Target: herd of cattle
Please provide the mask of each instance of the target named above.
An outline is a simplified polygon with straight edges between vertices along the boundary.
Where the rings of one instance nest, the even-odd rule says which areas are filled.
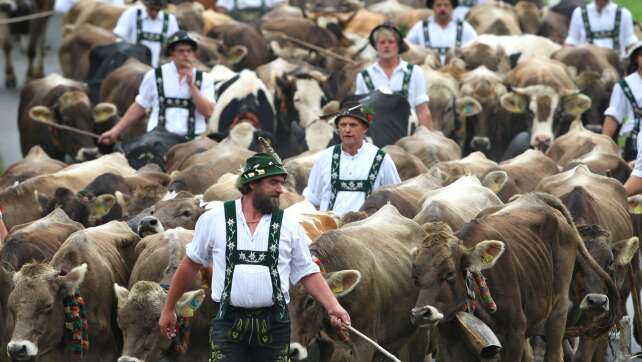
[[[455,317],[469,301],[468,274],[483,272],[498,309],[494,314],[481,305],[474,313],[494,331],[502,345],[501,360],[598,361],[607,354],[621,362],[631,358],[626,344],[612,346],[610,336],[615,330],[624,342],[627,332],[620,324],[628,295],[642,286],[638,238],[642,233],[642,197],[626,197],[622,184],[631,171],[613,140],[598,133],[613,84],[623,75],[624,65],[613,51],[594,47],[562,48],[571,11],[580,1],[565,0],[550,10],[537,1],[491,2],[471,9],[468,20],[481,35],[472,45],[450,51],[444,67],[433,50],[413,47],[403,57],[424,67],[435,131],[421,127],[384,148],[394,161],[403,182],[373,191],[359,212],[340,217],[316,211],[301,195],[316,156],[334,138],[333,126],[318,116],[338,108],[338,101],[351,94],[357,72],[374,59],[374,50],[366,44],[370,29],[386,20],[408,27],[431,11],[388,0],[364,8],[348,1],[326,1],[302,7],[282,6],[265,15],[258,25],[239,23],[191,1],[174,7],[180,25],[198,39],[198,67],[212,73],[218,82],[217,103],[207,131],[217,138],[203,137],[171,148],[161,168],[151,163],[136,171],[124,155],[99,147],[91,137],[45,127],[32,119],[46,120],[98,133],[111,127],[133,101],[148,66],[132,58],[105,76],[98,95],[92,96],[83,81],[88,80],[91,49],[117,42],[111,31],[124,7],[91,0],[80,0],[64,17],[64,41],[59,53],[63,74],[31,81],[22,89],[18,122],[24,159],[8,167],[0,177],[0,203],[9,234],[0,249],[0,345],[7,348],[0,360],[70,360],[62,297],[79,290],[86,303],[90,349],[83,358],[89,361],[207,360],[208,330],[212,309],[208,282],[213,271],[205,268],[176,308],[179,315],[189,306],[200,305],[192,320],[188,349],[182,353],[158,331],[157,323],[167,292],[161,287],[170,281],[201,214],[213,204],[241,196],[234,184],[239,168],[253,152],[255,132],[269,133],[290,174],[280,205],[297,218],[313,241],[309,248],[322,264],[325,277],[352,318],[352,325],[404,360],[422,362],[430,352],[443,361],[480,361],[464,340]],[[307,348],[310,359],[329,361],[371,361],[382,356],[364,340],[340,341],[320,306],[298,286],[292,286],[290,309],[293,343]],[[532,149],[505,160],[511,138],[523,131],[530,132]],[[302,40],[352,60],[316,53],[289,38]],[[253,112],[256,122],[243,122],[230,129],[235,119]],[[144,132],[143,125],[125,136],[132,139]],[[7,61],[7,85],[12,86],[12,69]],[[28,71],[35,79],[43,68]]]

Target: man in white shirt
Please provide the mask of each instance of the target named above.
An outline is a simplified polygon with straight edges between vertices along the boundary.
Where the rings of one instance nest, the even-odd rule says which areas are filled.
[[[468,13],[472,7],[483,4],[486,0],[459,0],[458,3],[453,12],[454,19],[463,20],[465,19]]]
[[[373,144],[364,142],[364,137],[368,129],[372,116],[364,113],[361,106],[352,106],[346,105],[347,109],[337,116],[334,120],[342,143],[331,147],[321,152],[314,164],[310,174],[307,187],[303,192],[303,196],[322,211],[332,211],[340,215],[353,211],[358,211],[369,194],[382,186],[390,184],[397,184],[401,182],[395,165],[390,156]]]
[[[458,0],[427,0],[425,5],[433,10],[434,16],[417,23],[411,28],[406,37],[406,41],[419,46],[435,49],[439,51],[441,63],[444,64],[449,49],[454,48],[459,48],[472,42],[477,38],[477,34],[473,27],[467,22],[462,20],[453,18],[453,9],[458,6]]]
[[[216,4],[218,9],[226,13],[237,20],[245,22],[253,22],[258,20],[265,14],[277,5],[281,4],[283,0],[218,0]]]
[[[134,102],[116,125],[111,129],[100,136],[99,142],[105,144],[111,144],[115,142],[125,129],[134,122],[142,120],[148,109],[152,109],[147,124],[148,132],[157,127],[172,133],[192,139],[206,130],[206,123],[213,111],[214,103],[214,80],[208,73],[204,73],[193,68],[194,54],[198,44],[183,30],[175,33],[168,39],[167,54],[173,61],[146,73],[139,88],[139,93]]]
[[[175,304],[201,268],[212,264],[212,298],[215,302],[214,319],[210,335],[211,356],[210,361],[232,362],[263,361],[267,362],[288,361],[290,334],[288,310],[290,283],[294,285],[301,282],[309,294],[325,307],[330,318],[330,323],[344,336],[350,323],[350,316],[339,303],[312,258],[308,247],[309,239],[300,225],[279,207],[279,196],[282,192],[287,173],[276,153],[258,153],[249,159],[237,181],[237,187],[243,195],[240,200],[229,201],[203,214],[197,222],[192,243],[187,246],[186,254],[173,277],[166,302],[159,321],[160,332],[170,337],[174,334],[176,323]]]
[[[373,29],[369,37],[370,44],[377,50],[377,61],[358,74],[356,80],[356,95],[366,94],[378,89],[386,89],[398,93],[407,99],[410,107],[415,109],[419,124],[423,125],[432,130],[432,119],[428,105],[429,99],[427,94],[424,74],[422,69],[401,59],[399,55],[409,49],[400,32],[396,27],[388,24],[382,24]]]
[[[618,128],[620,128],[618,140],[618,144],[623,150],[623,157],[627,162],[637,157],[636,166],[636,170],[640,167],[639,173],[642,177],[642,161],[639,156],[639,133],[641,128],[642,114],[642,42],[639,42],[630,49],[629,54],[630,68],[631,74],[621,80],[614,86],[610,101],[610,105],[605,112],[605,119],[603,125],[603,134],[613,137]]]
[[[136,44],[142,44],[146,46],[150,49],[152,56],[152,67],[158,67],[162,47],[170,36],[179,30],[175,16],[162,10],[166,4],[166,0],[146,0],[142,3],[145,5],[144,9],[137,6],[130,7],[122,13],[113,31],[121,39],[126,42]]]
[[[590,4],[577,7],[573,12],[570,23],[568,35],[565,41],[566,45],[573,46],[577,46],[587,43],[602,47],[613,49],[622,57],[626,54],[626,49],[631,45],[638,41],[634,31],[632,17],[630,11],[607,0],[596,0]]]

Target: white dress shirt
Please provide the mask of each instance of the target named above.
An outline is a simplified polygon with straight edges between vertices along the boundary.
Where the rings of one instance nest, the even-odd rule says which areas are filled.
[[[472,7],[467,5],[462,5],[462,3],[460,0],[460,5],[456,7],[453,11],[453,18],[463,20],[467,17],[466,16]],[[474,4],[473,6],[484,4],[485,0],[473,0],[469,2],[471,3],[469,4]]]
[[[447,27],[443,28],[437,24],[433,16],[428,19],[428,26],[430,38],[430,47],[447,48],[455,48],[457,31],[457,20],[451,20]],[[426,41],[424,36],[423,21],[419,21],[412,27],[406,36],[406,41],[422,47],[426,47]],[[473,41],[477,38],[477,34],[473,27],[468,22],[463,21],[462,35],[461,42],[461,47],[465,46]],[[445,62],[445,56],[440,56],[441,62],[443,65]]]
[[[314,205],[319,206],[319,211],[328,211],[331,194],[331,168],[334,145],[320,153],[314,164],[309,177],[308,185],[303,192],[303,196]],[[355,155],[351,155],[342,150],[340,161],[339,180],[366,180],[377,152],[379,148],[372,144],[365,142]],[[332,211],[340,215],[353,211],[359,211],[365,200],[365,192],[358,192],[338,191]],[[372,188],[372,192],[387,184],[397,184],[401,182],[395,165],[390,156],[386,154]]]
[[[595,3],[593,2],[587,5],[587,13],[592,31],[609,31],[613,30],[618,5],[611,2],[598,14]],[[581,7],[578,6],[573,12],[570,23],[568,35],[565,41],[568,45],[578,46],[588,42],[582,15]],[[620,39],[620,49],[614,49],[621,56],[625,56],[625,48],[638,41],[634,31],[631,12],[625,8],[622,8],[621,20],[619,37]],[[613,40],[609,38],[594,39],[594,45],[607,48],[613,48]]]
[[[150,131],[158,125],[159,107],[159,103],[154,68],[146,73],[139,87],[139,93],[136,97],[135,101],[142,107],[148,110],[152,110],[147,123],[147,130]],[[161,66],[163,77],[163,85],[165,97],[187,98],[191,98],[189,87],[185,78],[179,80],[179,75],[174,62],[170,62]],[[166,128],[169,132],[182,135],[186,135],[188,131],[188,127],[187,122],[189,111],[183,108],[166,108]],[[215,103],[214,96],[215,90],[213,77],[209,74],[203,71],[202,83],[200,89],[200,93],[212,103]],[[195,109],[195,134],[203,133],[206,129],[206,120],[204,116]],[[196,70],[194,68],[192,76],[195,81]]]
[[[193,262],[206,266],[213,263],[212,282],[212,299],[216,302],[220,302],[224,286],[226,263],[225,257],[226,249],[226,224],[224,206],[221,204],[202,215],[197,222],[193,239],[186,249],[186,254]],[[280,234],[278,270],[280,278],[280,287],[285,299],[289,304],[289,283],[296,284],[305,276],[319,272],[319,268],[313,261],[308,247],[309,238],[303,229],[286,210],[283,217]],[[261,308],[273,305],[272,295],[273,289],[268,267],[261,265],[237,265],[233,272],[230,302],[232,306],[243,308]],[[267,251],[271,214],[263,216],[252,235],[243,214],[240,200],[236,200],[237,232],[237,250]]]
[[[399,93],[402,90],[403,80],[408,63],[400,58],[400,63],[394,70],[391,78],[389,79],[377,61],[367,68],[375,89],[384,89]],[[412,109],[421,104],[429,102],[429,98],[427,94],[424,73],[420,67],[415,65],[412,72],[409,85],[407,99]],[[355,95],[365,94],[370,92],[363,78],[361,72],[359,72],[356,79],[356,88]]]
[[[133,6],[122,13],[113,31],[117,35],[124,41],[130,43],[136,43],[137,39],[137,10],[141,10],[142,25],[143,31],[160,34],[163,28],[164,11],[160,11],[155,19],[151,19],[145,8]],[[150,49],[152,57],[152,67],[158,67],[161,49],[161,42],[142,40],[141,43]],[[169,13],[169,21],[166,35],[166,39],[179,29],[175,16]]]
[[[266,8],[271,8],[283,2],[283,0],[223,0],[217,0],[217,6],[224,8],[228,11],[234,10],[235,1],[237,3],[238,9],[255,8],[261,8],[262,1],[264,1]]]
[[[621,126],[619,134],[621,136],[627,134],[634,128],[634,118],[633,109],[629,101],[626,97],[620,85],[616,83],[613,89],[609,105],[604,114],[613,117]],[[627,76],[625,79],[637,101],[638,105],[642,106],[642,78],[638,71]]]

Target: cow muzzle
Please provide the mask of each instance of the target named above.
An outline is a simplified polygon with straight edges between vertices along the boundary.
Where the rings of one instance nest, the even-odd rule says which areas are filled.
[[[580,304],[580,308],[582,311],[609,312],[609,299],[607,295],[596,293],[590,293],[585,296]]]
[[[552,142],[552,138],[550,135],[542,134],[537,134],[533,139],[531,143],[537,149],[543,152],[545,152],[550,146]]]
[[[156,217],[152,216],[146,216],[142,218],[138,226],[137,231],[138,235],[142,238],[146,237],[146,236],[163,232],[165,230],[161,222]]]
[[[142,360],[134,357],[126,356],[122,356],[118,358],[117,362],[145,362]]]
[[[17,8],[15,2],[11,1],[0,1],[0,12],[7,13],[9,13],[15,11]]]
[[[25,360],[29,360],[37,356],[38,352],[38,347],[32,342],[24,340],[18,340],[12,341],[7,345],[7,353],[11,358],[13,360],[21,361]]]
[[[429,305],[420,307],[414,308],[411,311],[411,323],[416,326],[421,327],[430,327],[435,325],[441,321],[445,316],[437,309]]]
[[[81,162],[88,161],[96,159],[101,155],[99,149],[96,147],[84,147],[79,150],[78,151],[75,157],[75,161]]]
[[[290,343],[290,351],[289,356],[292,361],[299,361],[307,359],[308,355],[308,351],[307,350],[304,346],[297,342],[293,342],[295,343]]]
[[[481,137],[475,136],[471,141],[470,146],[472,150],[485,152],[489,151],[491,147],[491,143],[488,137]]]
[[[588,124],[584,127],[587,129],[593,132],[600,134],[602,133],[602,128],[603,128],[601,124]]]

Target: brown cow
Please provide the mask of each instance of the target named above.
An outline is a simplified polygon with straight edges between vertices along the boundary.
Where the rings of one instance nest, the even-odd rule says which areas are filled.
[[[90,347],[83,358],[94,361],[114,361],[118,354],[117,343],[119,332],[113,328],[112,322],[115,318],[116,305],[112,285],[115,283],[126,284],[134,260],[134,248],[139,239],[129,228],[126,223],[112,222],[102,226],[78,231],[71,235],[56,253],[49,264],[25,264],[14,277],[15,286],[9,297],[9,312],[15,323],[11,339],[7,347],[8,354],[14,359],[23,360],[36,357],[54,360],[62,360],[65,355],[65,326],[66,320],[62,301],[65,296],[78,292],[86,302],[86,312]]]
[[[166,156],[166,166],[167,172],[171,174],[174,171],[183,169],[182,168],[183,163],[193,155],[204,152],[215,146],[218,143],[207,137],[198,137],[193,140],[188,142],[176,144],[170,148]]]
[[[367,219],[348,224],[341,228],[323,233],[311,246],[311,251],[322,263],[325,271],[324,276],[344,307],[350,313],[352,325],[396,355],[407,344],[411,361],[424,361],[427,339],[425,330],[413,328],[408,318],[403,318],[416,299],[416,290],[411,281],[411,248],[421,242],[425,234],[419,225],[400,215],[393,206],[387,205]],[[306,293],[300,284],[291,288],[289,309],[292,326],[291,341],[306,347],[323,333],[337,339],[335,332],[326,327],[328,321],[322,306]],[[342,345],[349,350],[350,355],[346,361],[372,361],[377,352],[371,345],[359,338],[354,338]],[[333,353],[321,344],[321,354],[328,356]],[[337,360],[336,351],[331,360]]]
[[[204,23],[203,14],[205,10],[204,6],[198,2],[183,2],[176,5],[174,12],[179,28],[186,31],[204,34]]]
[[[417,213],[421,198],[427,192],[440,188],[443,180],[439,177],[435,177],[427,173],[425,173],[395,185],[386,185],[376,190],[367,197],[360,210],[365,212],[370,216],[387,204],[390,204],[396,208],[402,216],[409,218],[414,218]]]
[[[255,69],[259,66],[270,62],[273,58],[272,52],[267,42],[260,31],[251,25],[242,23],[234,23],[226,25],[216,26],[208,30],[207,36],[219,40],[227,47],[239,46],[243,46],[247,49],[247,53],[241,61],[235,64],[234,69],[238,71],[242,69]]]
[[[297,192],[302,194],[305,187],[307,187],[309,176],[314,163],[320,154],[320,151],[307,151],[299,155],[284,160],[284,166],[288,171],[288,176],[286,179],[286,184]]]
[[[467,15],[466,19],[475,29],[478,34],[513,35],[519,35],[523,33],[520,27],[519,19],[512,5],[501,2],[488,2],[481,5],[476,6],[472,8]]]
[[[605,135],[597,134],[584,128],[580,120],[576,120],[571,126],[569,132],[555,140],[545,154],[566,170],[574,167],[579,164],[586,164],[592,172],[613,177],[623,183],[626,181],[630,174],[631,170],[630,166],[621,158],[619,148],[611,138]]]
[[[26,155],[24,159],[17,162],[6,168],[0,177],[0,190],[4,189],[13,185],[16,183],[22,182],[32,177],[43,174],[54,173],[61,170],[67,166],[66,163],[50,158],[47,154],[40,146],[37,145],[32,147]]]
[[[61,131],[36,122],[35,120],[70,126],[86,131],[93,132],[98,123],[113,122],[117,115],[114,106],[106,103],[92,106],[84,84],[53,74],[30,83],[21,91],[18,113],[18,126],[20,134],[21,148],[24,156],[34,145],[40,145],[47,154],[56,159],[62,160],[67,154],[78,161],[85,161],[96,157],[100,154],[93,138],[75,133]]]
[[[397,145],[388,145],[383,148],[386,153],[390,155],[395,165],[401,180],[403,181],[415,177],[428,171],[428,169],[418,157],[410,153],[403,148]]]
[[[429,235],[415,254],[413,266],[413,277],[420,290],[416,306],[412,311],[412,317],[416,325],[426,326],[437,325],[439,332],[439,351],[443,360],[465,360],[466,347],[462,346],[461,335],[453,321],[454,315],[468,302],[465,284],[466,274],[485,271],[488,286],[495,299],[498,311],[491,315],[481,307],[477,309],[477,316],[494,329],[503,347],[500,358],[504,361],[520,361],[523,355],[524,341],[543,325],[547,343],[545,361],[562,361],[562,347],[568,307],[568,292],[571,282],[576,258],[585,258],[594,269],[615,289],[609,277],[590,256],[579,235],[568,212],[558,199],[546,194],[531,192],[502,207],[489,209],[467,224],[455,236],[448,226],[442,223],[424,225]]]
[[[418,157],[428,168],[441,161],[458,160],[461,156],[461,150],[458,144],[452,140],[443,136],[442,132],[431,131],[421,125],[413,135],[404,137],[398,140],[395,144],[403,148],[410,153]]]
[[[464,61],[467,70],[474,70],[481,66],[483,66],[495,72],[502,74],[507,73],[510,69],[510,61],[502,46],[493,47],[487,44],[479,42],[473,42],[461,48],[453,48],[447,53],[446,64],[450,63],[452,59],[459,58]]]
[[[507,75],[506,83],[512,87],[512,91],[501,97],[501,105],[507,110],[514,113],[523,113],[529,110],[533,116],[530,128],[531,144],[543,150],[547,149],[554,137],[554,122],[560,122],[562,116],[569,116],[576,119],[591,106],[591,99],[580,93],[570,76],[565,65],[560,62],[540,57],[537,57],[523,61]]]
[[[180,227],[193,230],[198,219],[205,210],[201,205],[201,200],[186,192],[180,192],[158,202],[154,205],[142,211],[127,222],[134,231],[138,232],[141,237],[169,229]]]
[[[72,25],[77,26],[83,24],[88,24],[110,31],[114,29],[120,16],[127,8],[126,6],[112,4],[108,2],[92,1],[77,1],[72,8],[64,15],[63,22],[63,26]]]
[[[155,361],[163,357],[178,361],[193,361],[206,360],[208,352],[208,332],[211,315],[211,301],[209,290],[198,289],[203,285],[209,285],[211,273],[202,273],[193,281],[189,291],[184,293],[177,304],[176,310],[178,317],[191,317],[188,350],[181,354],[174,349],[173,342],[160,332],[157,326],[161,311],[167,295],[167,288],[176,269],[185,252],[185,246],[192,240],[193,232],[182,228],[177,228],[147,237],[139,242],[136,248],[138,258],[132,269],[128,287],[114,284],[114,291],[118,301],[118,325],[123,333],[124,347],[118,362]]]
[[[92,48],[96,46],[112,44],[116,42],[117,38],[111,31],[89,24],[82,24],[77,26],[73,25],[67,26],[63,40],[58,52],[62,73],[66,77],[80,81],[86,80],[89,72],[89,54]]]
[[[457,160],[440,162],[434,165],[428,172],[436,177],[441,177],[445,186],[455,181],[462,176],[473,175],[480,179],[490,170],[497,167],[497,163],[486,158],[484,154],[480,152],[474,152],[464,158]]]

